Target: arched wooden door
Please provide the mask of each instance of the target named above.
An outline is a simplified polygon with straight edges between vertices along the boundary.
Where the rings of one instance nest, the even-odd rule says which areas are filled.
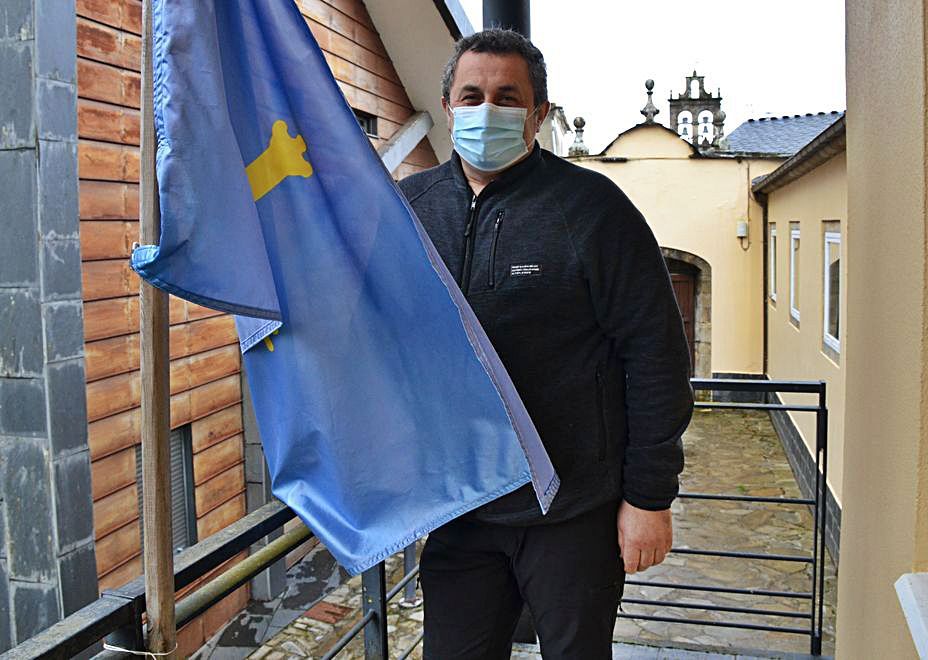
[[[696,299],[696,282],[695,275],[691,273],[672,272],[671,277],[673,289],[683,319],[685,332],[690,351],[691,365],[691,376],[692,374],[692,367],[695,363],[695,321]]]

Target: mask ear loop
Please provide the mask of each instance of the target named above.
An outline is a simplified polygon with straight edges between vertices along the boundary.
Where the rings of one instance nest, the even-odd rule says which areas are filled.
[[[532,112],[527,115],[527,119],[536,114],[540,106],[536,105]],[[537,122],[536,127],[534,133],[537,134],[540,130],[542,124],[544,120],[542,120]]]

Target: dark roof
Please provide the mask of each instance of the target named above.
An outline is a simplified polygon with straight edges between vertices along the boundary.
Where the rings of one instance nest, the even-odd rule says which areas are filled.
[[[754,119],[750,119],[739,126],[727,138],[727,151],[732,152],[752,153],[785,156],[791,156],[844,115],[844,112],[834,112]]]
[[[843,112],[840,118],[814,138],[794,155],[788,159],[772,172],[764,176],[758,177],[752,180],[752,191],[756,194],[766,195],[792,182],[846,150],[846,118]]]

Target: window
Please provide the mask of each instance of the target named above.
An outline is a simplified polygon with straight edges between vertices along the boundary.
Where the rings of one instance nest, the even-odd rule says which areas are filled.
[[[192,454],[192,438],[189,424],[171,431],[170,438],[170,450],[173,544],[174,551],[178,552],[196,543],[197,539]],[[144,532],[142,502],[142,459],[141,445],[136,445],[136,471],[139,521],[141,542],[144,548]]]
[[[368,113],[356,109],[352,109],[361,127],[368,136],[373,137],[378,137],[377,121],[377,117]]]
[[[800,234],[799,223],[791,223],[790,229],[790,318],[798,324],[800,319],[799,302],[800,270]]]
[[[777,232],[775,224],[771,224],[769,231],[770,235],[769,240],[768,277],[768,287],[769,297],[771,301],[776,302],[777,296]]]
[[[824,298],[823,303],[823,336],[824,344],[836,352],[840,352],[839,332],[840,328],[840,279],[841,237],[840,232],[826,230],[824,237],[824,262],[823,285]]]

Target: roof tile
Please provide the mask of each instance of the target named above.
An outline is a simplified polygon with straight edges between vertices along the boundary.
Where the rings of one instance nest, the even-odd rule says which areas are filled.
[[[790,156],[797,152],[810,141],[844,115],[844,112],[833,111],[829,113],[821,112],[813,114],[751,119],[741,124],[727,138],[727,151],[734,152],[760,153],[773,155]]]

